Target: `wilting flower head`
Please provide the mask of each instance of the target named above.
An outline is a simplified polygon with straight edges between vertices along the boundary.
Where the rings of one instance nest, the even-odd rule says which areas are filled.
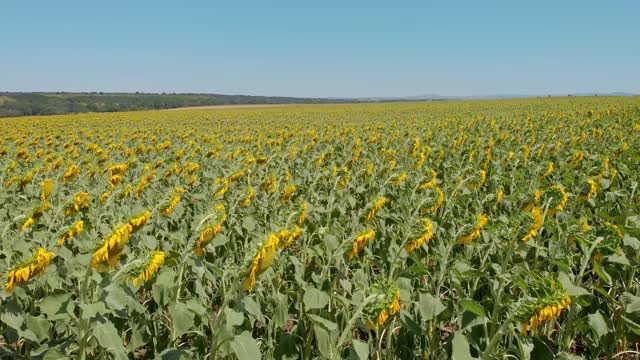
[[[517,304],[514,310],[514,316],[516,320],[520,322],[520,330],[522,335],[527,335],[529,332],[534,333],[547,322],[559,318],[563,310],[569,307],[572,302],[571,299],[562,288],[549,281],[544,281],[544,284],[534,284],[533,288],[537,294]]]
[[[204,249],[222,229],[221,224],[210,224],[201,230],[196,244],[195,251],[196,256],[200,256],[204,253]]]
[[[74,223],[71,227],[61,234],[58,239],[56,244],[57,246],[61,246],[67,241],[73,238],[84,230],[84,224],[83,220],[78,220],[78,221]]]
[[[378,197],[374,202],[371,207],[371,208],[366,217],[366,222],[367,222],[373,219],[377,213],[386,203],[387,199],[384,197]]]
[[[597,184],[595,180],[591,179],[587,179],[587,182],[588,188],[586,191],[579,195],[579,199],[582,200],[587,200],[594,197],[596,195],[597,191]]]
[[[420,184],[419,183],[418,189],[421,190],[435,187],[437,183],[437,173],[433,170],[431,168],[430,172],[430,176],[429,180],[426,181]]]
[[[63,182],[69,182],[76,178],[80,173],[81,172],[79,167],[75,165],[71,165],[68,170],[64,173],[63,178]]]
[[[307,211],[308,205],[306,202],[303,202],[301,206],[300,212],[297,221],[297,225],[301,226],[305,220],[307,215]]]
[[[407,176],[408,176],[406,172],[404,172],[398,176],[391,181],[391,184],[396,186],[401,184],[406,180]]]
[[[422,246],[423,243],[428,242],[432,238],[433,234],[433,226],[430,220],[425,218],[420,221],[423,223],[423,232],[421,236],[405,245],[405,249],[410,253],[416,249]]]
[[[293,242],[293,241],[299,237],[302,233],[301,229],[296,225],[293,230],[289,231],[289,230],[284,229],[277,233],[277,235],[279,238],[279,246],[281,249],[285,249],[289,247]]]
[[[496,196],[496,206],[498,206],[502,201],[504,196],[504,192],[502,188],[500,188],[497,193]]]
[[[488,221],[488,217],[484,213],[480,213],[476,218],[476,222],[472,230],[467,234],[459,236],[457,240],[457,244],[464,244],[462,245],[470,244],[474,240],[480,237],[481,231]]]
[[[91,267],[97,267],[104,268],[106,262],[111,269],[116,265],[131,235],[141,229],[151,217],[150,211],[146,211],[140,215],[132,218],[126,223],[117,228],[104,242],[103,245],[96,250],[93,255],[90,264]]]
[[[36,219],[39,219],[43,214],[49,208],[50,204],[47,202],[42,202],[40,205],[33,207],[30,214],[20,228],[21,231],[25,231],[33,225]]]
[[[548,200],[550,204],[547,213],[551,216],[558,212],[564,211],[568,201],[568,197],[564,189],[561,185],[554,185],[548,190],[544,192],[543,197],[545,202]]]
[[[140,283],[143,283],[151,279],[163,264],[165,259],[165,252],[161,251],[153,251],[149,256],[146,262],[142,266],[135,269],[129,272],[129,278],[132,282],[135,287]]]
[[[252,291],[256,283],[256,277],[267,269],[269,268],[277,251],[278,245],[280,241],[279,237],[275,234],[271,234],[264,243],[258,250],[255,255],[251,264],[248,276],[243,282],[243,287],[248,291]]]
[[[41,194],[41,199],[43,202],[48,200],[54,189],[54,183],[52,179],[45,179],[41,184],[42,191]]]
[[[351,249],[347,255],[348,259],[351,260],[355,256],[361,251],[362,251],[368,242],[375,237],[376,233],[374,229],[369,230],[364,232],[357,236],[352,244]]]
[[[400,292],[397,286],[393,283],[386,281],[373,285],[372,292],[379,294],[381,300],[373,304],[364,311],[365,315],[368,319],[366,323],[368,328],[371,330],[377,330],[385,324],[389,318],[396,314],[400,311]]]
[[[486,178],[486,172],[484,169],[480,170],[478,176],[468,183],[469,188],[474,189],[480,187],[485,182]]]
[[[280,196],[280,202],[284,202],[292,197],[293,195],[297,190],[297,188],[295,184],[290,184],[285,187],[282,192]]]
[[[181,199],[180,195],[174,195],[174,196],[170,202],[165,206],[161,213],[164,215],[170,215],[174,210],[177,205],[180,201]]]
[[[65,216],[69,216],[75,214],[81,210],[89,207],[91,199],[89,194],[86,192],[80,192],[75,195],[73,202],[64,208],[64,212]]]
[[[255,195],[255,190],[251,187],[249,187],[247,191],[247,192],[246,196],[241,204],[241,208],[245,208],[250,205],[251,202],[254,198],[256,194]]]
[[[541,177],[542,178],[546,178],[550,176],[554,171],[554,163],[549,161],[548,166],[545,172]]]
[[[544,224],[543,219],[543,210],[538,207],[534,207],[529,215],[531,224],[527,233],[521,240],[525,243],[533,239],[537,235]]]
[[[16,285],[26,284],[32,279],[37,276],[42,275],[48,266],[51,260],[56,254],[49,252],[42,248],[38,248],[31,260],[20,264],[15,267],[9,272],[5,286],[5,292],[12,292]]]

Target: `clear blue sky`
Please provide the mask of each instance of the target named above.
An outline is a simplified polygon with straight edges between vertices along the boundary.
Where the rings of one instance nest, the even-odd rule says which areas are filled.
[[[405,96],[437,93],[443,95],[531,94],[626,91],[640,94],[640,1],[636,0],[438,1],[276,1],[244,2],[236,1],[20,1],[0,0],[0,91],[97,91],[198,92],[301,96]]]

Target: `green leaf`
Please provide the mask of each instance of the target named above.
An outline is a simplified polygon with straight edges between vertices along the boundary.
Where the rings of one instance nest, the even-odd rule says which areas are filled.
[[[640,251],[640,242],[637,238],[626,235],[625,235],[623,239],[623,245],[632,249],[637,253]]]
[[[250,216],[246,216],[248,217],[243,218],[242,223],[243,228],[245,228],[248,232],[252,232],[255,230],[256,226],[256,222],[254,218]]]
[[[67,293],[62,293],[60,294],[50,295],[42,299],[39,304],[40,311],[45,314],[48,319],[53,320],[58,320],[67,318],[68,316],[65,311],[65,306],[68,301],[71,297],[71,294]]]
[[[326,292],[319,290],[315,288],[308,288],[305,292],[303,298],[304,305],[306,310],[320,309],[327,305],[329,301],[329,296]]]
[[[42,358],[42,360],[64,360],[69,358],[64,354],[64,353],[59,350],[55,348],[52,348],[48,350],[47,351]]]
[[[219,234],[215,236],[215,237],[211,242],[211,246],[215,248],[216,247],[222,246],[229,242],[229,238],[223,234]]]
[[[190,311],[201,317],[206,315],[207,309],[207,308],[203,306],[200,299],[193,298],[185,301],[185,304]]]
[[[17,331],[21,329],[22,325],[24,322],[22,315],[18,314],[8,313],[4,313],[0,315],[0,320],[5,323],[8,327],[15,329]]]
[[[353,347],[355,351],[356,354],[360,360],[365,360],[369,359],[369,347],[367,343],[365,342],[360,341],[356,339],[353,339]]]
[[[172,295],[171,290],[175,285],[175,274],[174,270],[168,267],[164,267],[164,268],[160,270],[152,287],[152,294],[155,302],[159,305],[163,306],[168,304],[171,300]]]
[[[566,273],[560,272],[558,275],[558,279],[562,286],[565,290],[566,294],[570,296],[577,296],[590,295],[592,294],[582,287],[575,286]]]
[[[248,331],[246,331],[241,334],[235,336],[231,342],[231,347],[239,360],[253,360],[261,358],[260,350],[256,342]]]
[[[328,359],[333,359],[335,356],[333,349],[331,338],[329,331],[324,327],[314,323],[313,328],[315,335],[318,349],[323,356]]]
[[[452,360],[470,360],[475,359],[471,355],[468,341],[464,335],[460,332],[455,332],[452,342]]]
[[[146,313],[146,309],[135,299],[128,294],[123,287],[117,284],[112,284],[105,288],[106,297],[105,295],[104,300],[106,305],[109,309],[116,310],[126,310],[126,312],[133,311],[142,314]]]
[[[593,265],[593,269],[598,275],[601,279],[603,281],[607,284],[610,284],[612,280],[611,279],[610,275],[606,272],[602,265],[601,266],[598,262],[594,262]]]
[[[640,297],[634,296],[633,294],[626,292],[621,297],[621,299],[624,305],[625,312],[628,313],[640,313]]]
[[[320,325],[324,328],[329,332],[336,331],[338,328],[337,324],[331,321],[320,316],[315,315],[311,314],[307,314],[307,317],[310,319],[315,323]]]
[[[105,323],[101,323],[93,326],[93,335],[96,339],[101,347],[110,350],[117,352],[124,352],[123,342],[119,335],[117,330],[111,322],[107,321]]]
[[[604,318],[600,312],[596,312],[596,313],[588,315],[588,322],[591,328],[598,337],[600,338],[608,333],[609,331],[607,324]]]
[[[583,357],[569,353],[565,352],[563,352],[559,354],[557,358],[560,360],[580,360],[584,359]]]
[[[274,326],[279,327],[285,325],[288,319],[289,315],[289,306],[288,299],[287,295],[278,293],[274,293],[273,295],[276,302],[275,308],[273,312],[272,320],[274,324]]]
[[[251,315],[252,315],[257,319],[263,322],[264,318],[263,313],[262,315],[260,304],[256,302],[253,298],[249,297],[245,297],[244,299],[243,297],[242,303],[244,306],[245,311]]]
[[[485,317],[486,313],[486,312],[483,306],[479,303],[473,300],[469,299],[463,299],[461,302],[462,307],[467,310],[480,317]]]
[[[25,315],[25,322],[27,330],[31,331],[37,338],[37,341],[40,342],[45,339],[49,339],[49,330],[51,326],[50,322],[42,317],[36,317],[29,315]]]
[[[615,263],[616,263],[629,266],[630,264],[628,260],[624,254],[615,254],[611,255],[606,258],[608,262]]]
[[[225,323],[228,328],[232,328],[232,327],[241,325],[244,321],[244,316],[242,313],[234,311],[233,309],[227,308],[224,311],[225,321],[226,319]]]
[[[79,306],[82,310],[82,317],[86,319],[90,319],[95,317],[98,315],[104,315],[110,312],[105,306],[104,303],[100,302],[99,303],[83,304]]]
[[[419,296],[419,312],[422,317],[423,321],[428,321],[433,319],[438,316],[441,312],[445,310],[446,308],[441,302],[438,298],[436,298],[429,294],[424,294],[420,293]]]
[[[183,350],[175,348],[168,348],[170,349],[165,349],[160,355],[159,359],[162,360],[184,360],[191,359],[191,358],[187,352]]]
[[[194,325],[194,320],[195,314],[189,310],[188,306],[182,303],[175,303],[170,305],[168,309],[172,320],[173,334],[172,338],[175,339],[190,330],[191,330]]]
[[[336,236],[334,235],[329,234],[325,236],[324,236],[323,240],[326,247],[329,252],[333,251],[334,250],[339,246],[339,242]]]

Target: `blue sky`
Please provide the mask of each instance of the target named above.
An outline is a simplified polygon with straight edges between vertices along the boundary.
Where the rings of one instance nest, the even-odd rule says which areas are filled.
[[[493,1],[300,1],[221,2],[217,1],[18,1],[0,0],[0,91],[101,91],[194,92],[299,96],[406,96],[426,94],[455,95],[522,94],[555,94],[622,91],[640,93],[640,0]]]

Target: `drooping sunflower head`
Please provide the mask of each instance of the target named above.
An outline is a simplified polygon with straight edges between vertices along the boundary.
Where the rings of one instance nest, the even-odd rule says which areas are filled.
[[[561,212],[565,210],[568,200],[568,196],[564,188],[560,185],[554,185],[544,192],[541,199],[542,203],[544,204],[548,203],[548,215],[551,216],[558,212]]]
[[[609,256],[614,254],[619,253],[622,240],[624,236],[623,235],[618,226],[609,222],[605,222],[603,226],[598,226],[595,231],[595,236],[600,237],[603,239],[598,245],[596,250],[597,254],[600,259],[604,256]]]
[[[151,217],[151,211],[147,210],[135,216],[130,219],[128,223],[131,227],[131,233],[134,233],[138,231],[148,222]]]
[[[270,234],[260,247],[256,252],[251,262],[247,276],[243,282],[243,286],[246,291],[252,291],[255,286],[257,276],[264,272],[270,267],[277,252],[280,239],[276,234]]]
[[[138,286],[138,284],[146,282],[152,278],[157,272],[164,263],[166,255],[164,251],[155,251],[150,253],[145,262],[139,266],[129,269],[128,272],[129,280],[131,280],[134,286]]]
[[[415,240],[408,242],[405,246],[405,250],[410,253],[419,248],[425,243],[429,242],[433,236],[433,225],[430,219],[424,218],[419,221],[422,225],[420,235],[416,236]]]
[[[488,222],[488,217],[483,213],[475,215],[474,225],[471,229],[459,235],[457,239],[457,243],[463,245],[467,245],[471,243],[475,240],[479,238],[484,227]],[[468,228],[468,224],[466,227]]]
[[[518,237],[523,243],[527,243],[538,235],[544,224],[543,215],[543,209],[536,206],[531,211],[526,213],[522,218],[521,224],[520,224]]]
[[[44,201],[48,201],[48,200],[54,189],[54,181],[51,179],[45,179],[41,184],[41,190],[42,188],[41,196],[41,200]]]
[[[475,174],[471,176],[468,180],[467,184],[469,188],[474,189],[478,188],[482,186],[486,180],[487,173],[486,170],[482,169]]]
[[[42,248],[38,248],[33,256],[28,260],[20,263],[13,267],[13,269],[9,271],[5,285],[5,291],[10,292],[15,288],[15,286],[28,283],[32,279],[43,274],[49,265],[51,260],[56,254],[49,252]]]
[[[363,311],[367,326],[371,330],[376,330],[385,325],[389,319],[398,313],[401,307],[400,300],[400,291],[397,285],[389,280],[385,280],[374,284],[369,290],[372,295],[377,295],[376,300],[368,306]]]
[[[437,184],[437,173],[432,169],[427,170],[428,175],[426,176],[426,180],[419,184],[418,187],[419,190],[423,190],[428,188],[432,188],[436,186]]]
[[[581,200],[587,200],[593,198],[597,193],[597,184],[595,180],[590,178],[586,180],[586,181],[581,188],[580,193],[578,197]]]
[[[568,308],[572,302],[570,297],[566,293],[564,289],[552,280],[548,279],[536,279],[524,293],[523,298],[512,307],[513,318],[520,323],[520,331],[521,335],[533,334],[537,333],[542,326],[548,322],[558,319],[561,315],[562,311]]]

